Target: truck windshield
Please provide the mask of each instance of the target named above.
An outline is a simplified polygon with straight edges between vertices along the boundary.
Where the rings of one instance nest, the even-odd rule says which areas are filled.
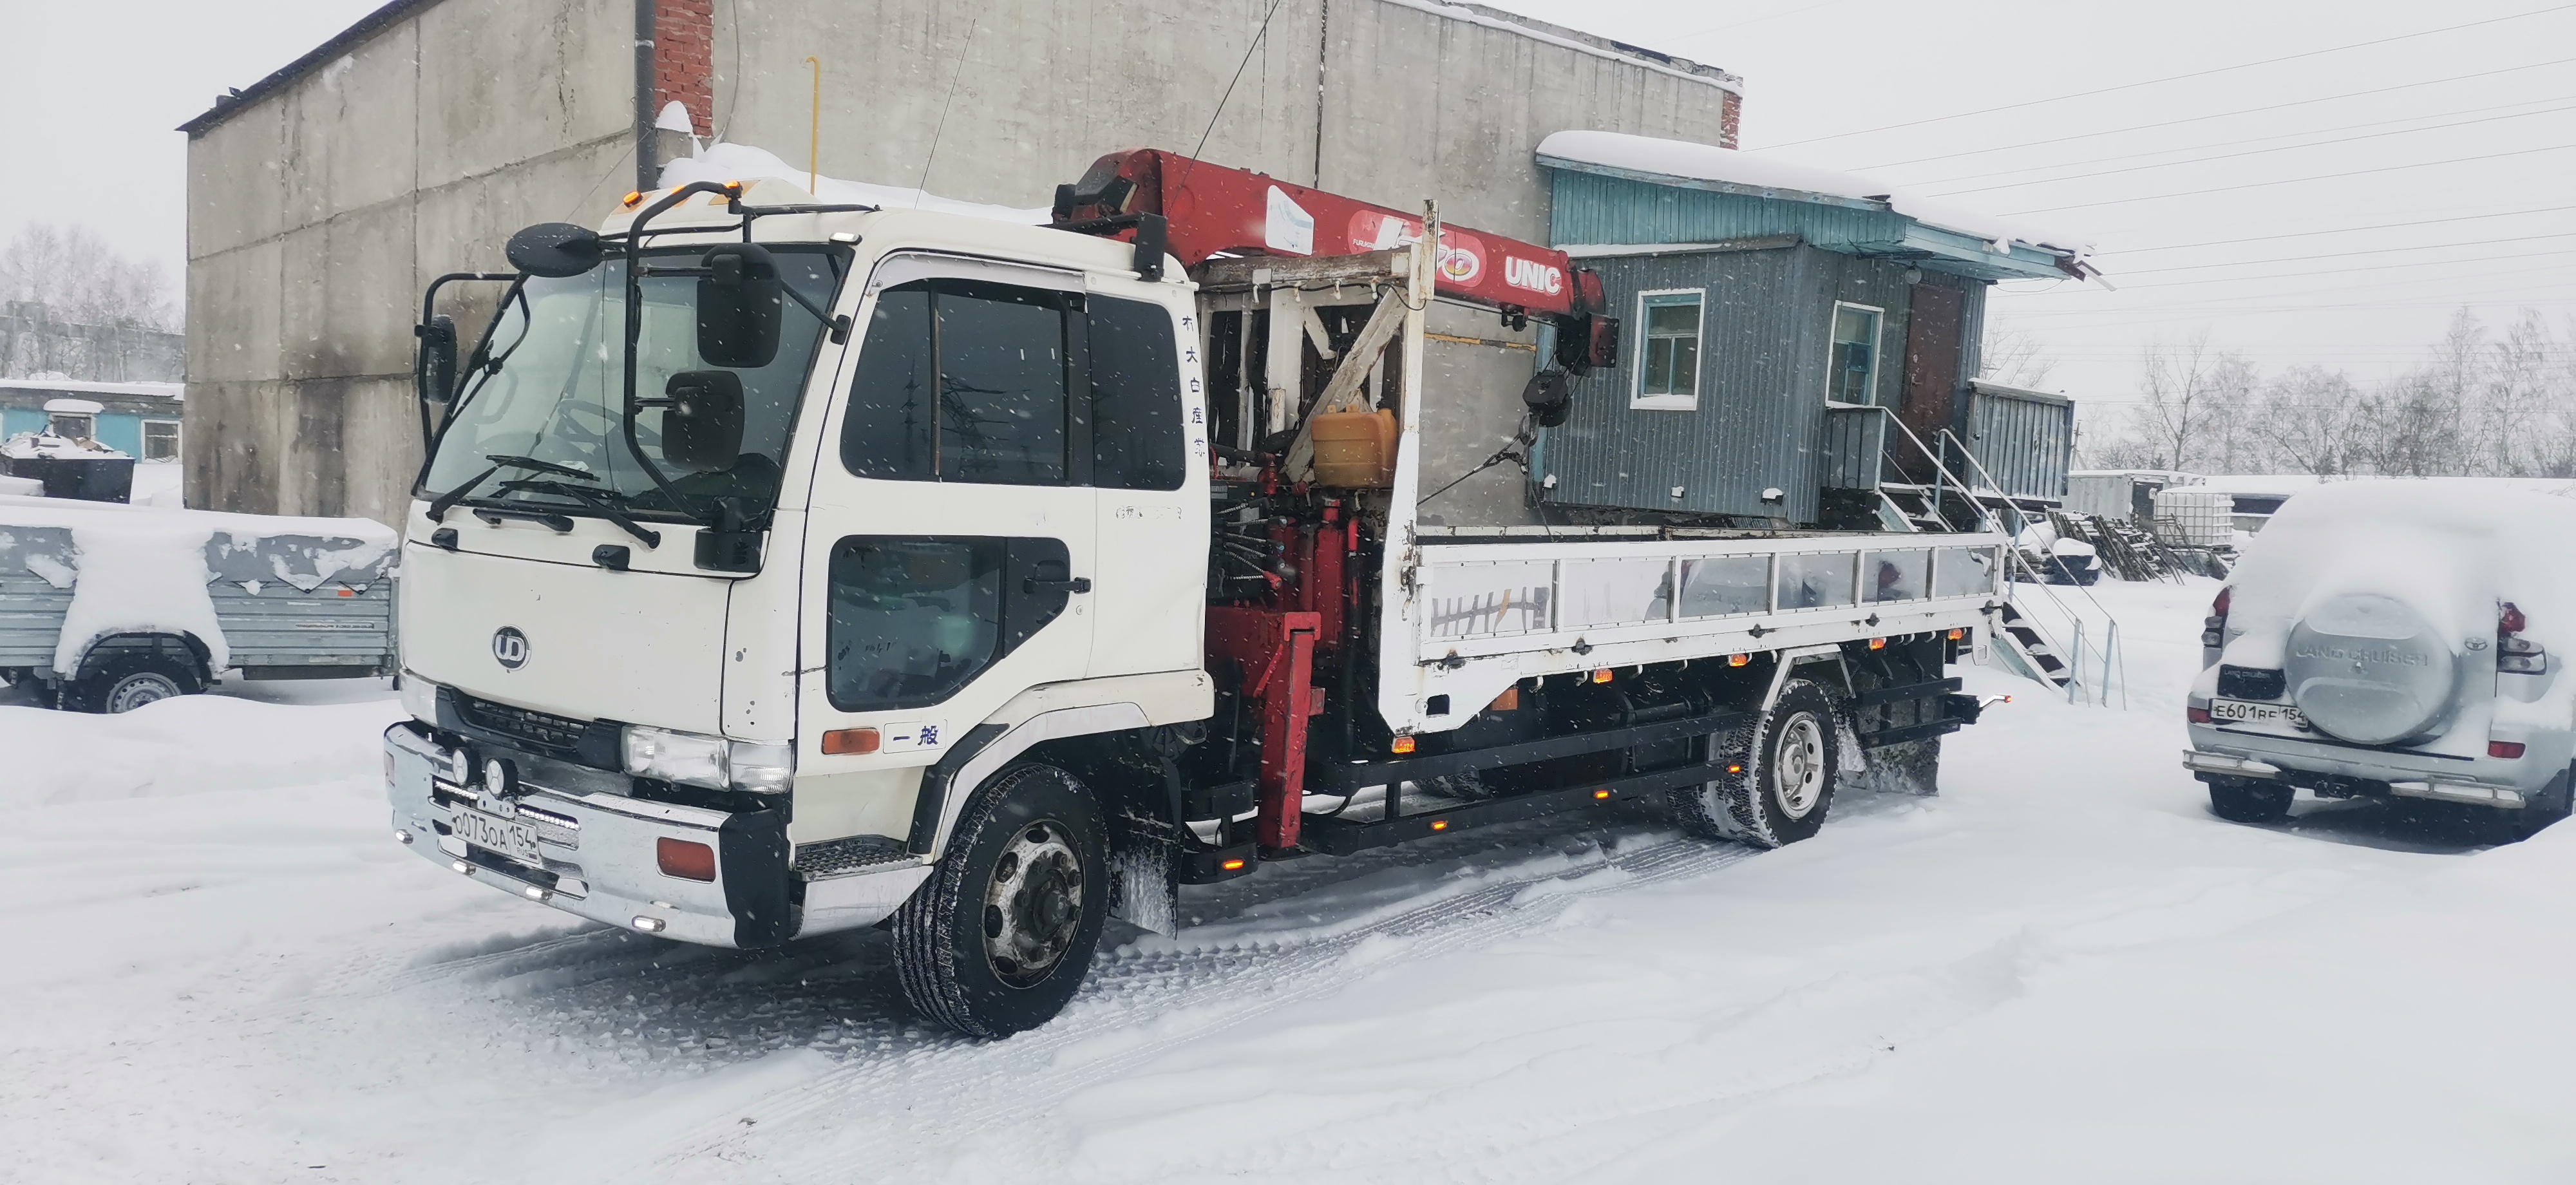
[[[723,471],[689,472],[663,462],[660,407],[639,409],[636,440],[682,496],[678,506],[638,464],[622,438],[625,260],[612,260],[579,277],[527,279],[521,295],[498,313],[489,354],[500,361],[496,372],[467,379],[467,393],[449,417],[416,494],[434,499],[500,466],[463,498],[463,504],[539,506],[552,513],[583,516],[608,505],[636,517],[708,520],[718,499],[731,500],[753,521],[764,519],[775,504],[785,451],[823,325],[791,299],[783,311],[779,350],[768,366],[733,370],[743,384],[744,424],[739,459]],[[660,397],[673,374],[713,369],[698,353],[694,278],[648,275],[643,281],[636,389],[639,400]],[[829,309],[839,273],[825,250],[780,249],[774,252],[783,280],[819,307]],[[676,267],[696,264],[698,252],[648,253],[646,260]]]

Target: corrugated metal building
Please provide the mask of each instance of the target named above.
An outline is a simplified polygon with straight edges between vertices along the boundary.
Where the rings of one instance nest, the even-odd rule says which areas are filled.
[[[1953,472],[2017,498],[2062,499],[2071,441],[2071,402],[2063,397],[1975,383],[1988,287],[1997,279],[2086,275],[2082,247],[2022,240],[1968,216],[1946,217],[1865,193],[1864,180],[1789,168],[1707,146],[1596,132],[1551,136],[1537,158],[1552,173],[1552,240],[1602,276],[1613,311],[1626,325],[1620,366],[1578,379],[1568,422],[1543,434],[1531,470],[1535,502],[1549,508],[1665,511],[1813,524],[1826,516],[1821,491],[1930,477],[1928,466],[1889,419],[1937,450],[1944,430],[1968,444],[1993,480],[1976,478],[1962,458],[1948,461]]]

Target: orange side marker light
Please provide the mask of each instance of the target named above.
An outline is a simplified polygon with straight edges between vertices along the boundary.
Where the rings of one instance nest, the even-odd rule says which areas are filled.
[[[1414,752],[1416,747],[1416,739],[1411,736],[1397,736],[1392,739],[1390,746],[1391,751],[1396,754],[1408,754]]]

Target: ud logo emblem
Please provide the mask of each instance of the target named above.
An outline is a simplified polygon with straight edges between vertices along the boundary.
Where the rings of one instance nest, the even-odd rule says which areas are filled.
[[[514,671],[524,666],[529,657],[529,644],[524,634],[513,627],[505,627],[495,632],[492,641],[492,653],[497,662],[506,670]]]

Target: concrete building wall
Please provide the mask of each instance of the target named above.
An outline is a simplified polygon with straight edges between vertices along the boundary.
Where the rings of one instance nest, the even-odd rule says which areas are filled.
[[[1013,206],[1040,205],[1104,151],[1150,145],[1189,151],[1206,133],[1206,157],[1409,209],[1435,196],[1452,222],[1544,241],[1548,197],[1531,152],[1549,131],[1585,127],[1731,143],[1739,109],[1729,75],[1471,7],[1398,0],[1283,0],[1247,63],[1268,0],[832,0],[729,4],[662,0],[660,97],[685,103],[695,128],[802,163],[813,124],[808,54],[822,59],[821,172]],[[344,38],[345,52],[309,61],[191,125],[188,365],[191,505],[273,512],[358,514],[396,522],[421,455],[409,373],[419,290],[445,271],[500,269],[506,236],[533,221],[593,222],[632,185],[632,5],[630,0],[397,0]],[[1242,77],[1210,128],[1239,63]]]

